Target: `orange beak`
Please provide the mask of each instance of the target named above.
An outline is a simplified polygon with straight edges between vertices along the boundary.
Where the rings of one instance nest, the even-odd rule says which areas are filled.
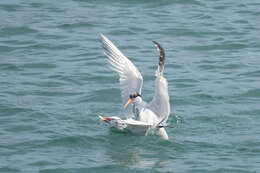
[[[134,99],[130,98],[124,106],[125,109],[130,103],[134,102]]]
[[[106,122],[110,121],[110,117],[101,117],[100,120]]]

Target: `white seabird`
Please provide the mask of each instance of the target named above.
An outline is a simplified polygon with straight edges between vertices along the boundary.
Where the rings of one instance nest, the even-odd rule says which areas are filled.
[[[170,112],[170,106],[168,92],[168,87],[167,80],[163,76],[164,67],[165,59],[165,54],[164,50],[159,43],[153,41],[158,50],[160,54],[158,68],[156,72],[155,89],[155,93],[153,98],[151,102],[147,103],[142,100],[141,93],[143,82],[143,78],[140,72],[130,60],[106,37],[102,34],[100,34],[105,52],[104,52],[113,70],[119,74],[122,100],[124,107],[124,112],[127,118],[124,120],[116,116],[108,117],[99,116],[100,120],[106,122],[112,126],[120,130],[127,130],[135,134],[140,135],[147,135],[150,129],[160,136],[164,139],[168,139],[167,133],[164,127],[166,127],[166,122],[169,116]]]

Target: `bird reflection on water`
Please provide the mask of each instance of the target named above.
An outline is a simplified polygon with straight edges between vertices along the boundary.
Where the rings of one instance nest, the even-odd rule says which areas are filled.
[[[171,141],[165,141],[160,139],[155,136],[148,136],[144,137],[140,136],[136,136],[131,133],[127,134],[127,139],[124,134],[129,132],[115,133],[113,129],[111,129],[107,137],[107,142],[105,148],[105,153],[113,162],[118,163],[122,166],[126,166],[132,168],[151,168],[155,167],[159,168],[159,167],[168,165],[172,159],[169,155],[170,153],[163,149],[157,148],[161,145],[171,145]],[[154,158],[154,155],[159,156]]]

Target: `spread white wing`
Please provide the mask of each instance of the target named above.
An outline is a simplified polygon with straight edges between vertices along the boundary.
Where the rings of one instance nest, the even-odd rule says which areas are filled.
[[[170,107],[168,91],[168,85],[167,80],[163,77],[163,73],[165,60],[165,54],[163,49],[160,45],[159,43],[155,42],[154,43],[160,53],[160,56],[158,68],[156,72],[155,89],[155,94],[152,101],[148,104],[148,106],[157,116],[161,122],[162,123],[166,123],[170,113]]]
[[[110,64],[113,70],[114,70],[119,74],[120,78],[121,93],[123,105],[126,103],[129,98],[130,94],[132,94],[135,92],[141,94],[142,85],[143,83],[143,79],[141,74],[135,66],[127,57],[123,55],[119,49],[107,38],[102,34],[100,34],[105,52],[104,52],[107,57]],[[130,104],[124,111],[127,117],[129,117],[133,116],[132,110],[132,106]]]

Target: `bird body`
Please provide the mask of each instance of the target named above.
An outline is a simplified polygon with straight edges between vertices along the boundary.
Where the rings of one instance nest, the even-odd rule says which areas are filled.
[[[111,117],[104,117],[100,116],[100,120],[108,123],[111,127],[115,127],[119,130],[127,130],[135,134],[140,135],[147,135],[151,130],[163,138],[168,140],[168,136],[164,127],[170,113],[170,108],[168,92],[168,85],[167,81],[163,76],[164,67],[165,59],[165,54],[163,49],[160,44],[154,41],[156,47],[160,53],[158,68],[156,72],[155,89],[155,94],[152,101],[148,103],[142,100],[141,93],[143,83],[143,79],[141,74],[132,62],[125,56],[122,53],[115,45],[102,34],[100,34],[107,58],[113,70],[117,72],[120,78],[121,94],[124,107],[124,112],[126,116],[125,120],[115,116]]]
[[[149,134],[149,132],[154,133],[162,137],[162,138],[167,140],[168,138],[167,132],[166,131],[164,127],[154,126],[154,125],[153,121],[149,120],[152,118],[148,115],[150,114],[147,114],[143,116],[147,119],[137,120],[130,118],[123,120],[120,118],[116,116],[108,117],[99,116],[100,120],[105,122],[109,124],[111,127],[115,128],[120,131],[128,131],[136,135],[140,135],[145,136]],[[154,114],[152,113],[148,111],[148,113]]]

